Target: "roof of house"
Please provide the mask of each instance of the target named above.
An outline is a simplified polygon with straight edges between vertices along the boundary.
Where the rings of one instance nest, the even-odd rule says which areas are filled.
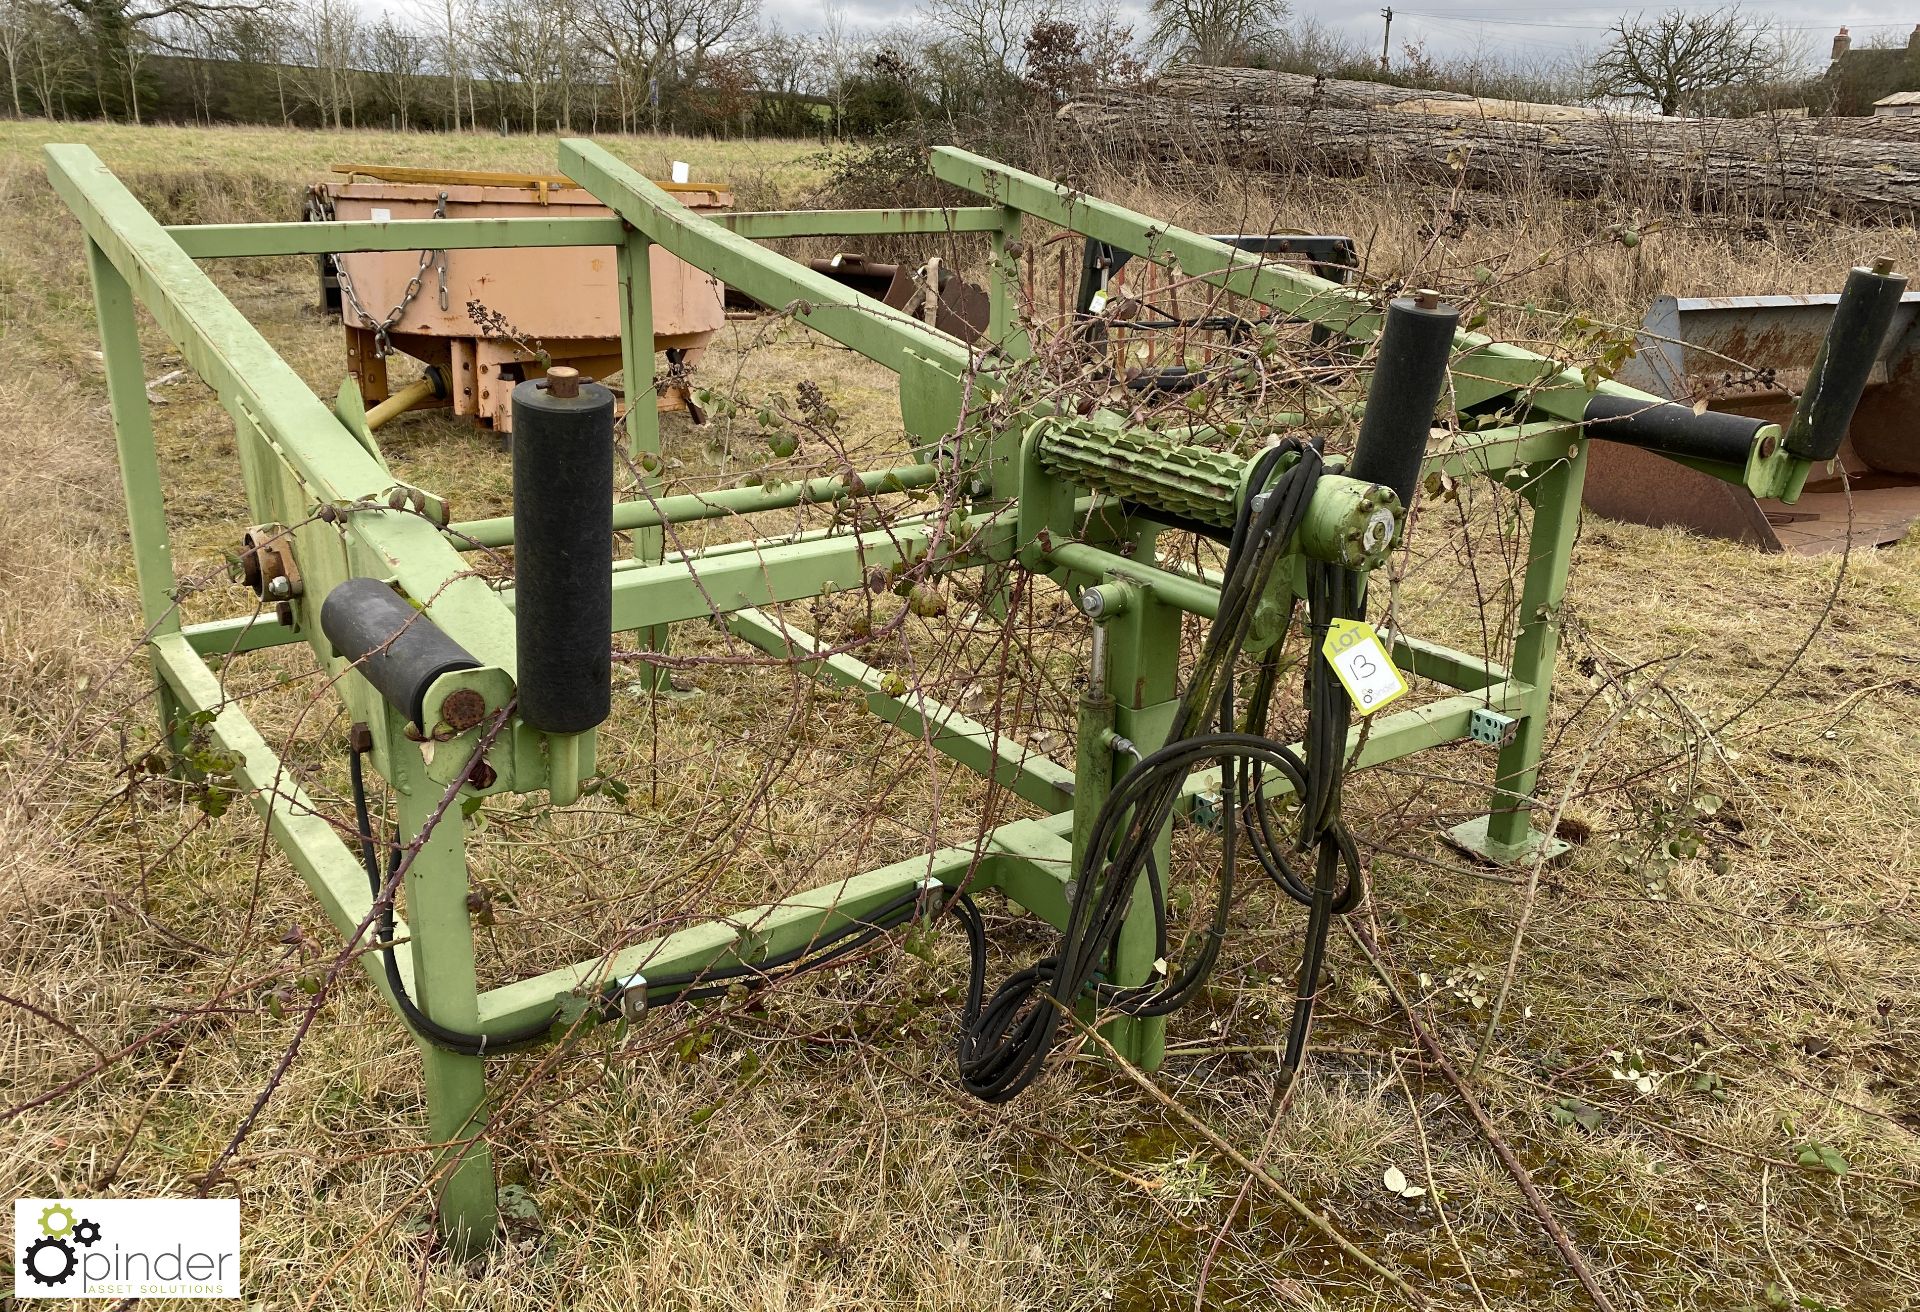
[[[1920,91],[1902,91],[1885,96],[1874,102],[1875,107],[1888,106],[1899,106],[1920,105]]]

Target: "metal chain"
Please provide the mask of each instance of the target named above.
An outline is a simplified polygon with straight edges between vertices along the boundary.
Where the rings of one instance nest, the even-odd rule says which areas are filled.
[[[439,303],[442,311],[448,308],[446,251],[429,248],[421,251],[417,269],[406,285],[399,301],[383,319],[376,319],[360,300],[339,253],[332,256],[342,294],[348,304],[375,336],[375,355],[383,359],[393,354],[388,334],[422,290],[427,270],[439,261]],[[445,219],[448,196],[443,190],[439,195],[433,219]]]

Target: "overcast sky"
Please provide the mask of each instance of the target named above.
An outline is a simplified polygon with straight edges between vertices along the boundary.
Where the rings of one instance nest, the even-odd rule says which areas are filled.
[[[1643,6],[1579,3],[1527,4],[1520,0],[1411,0],[1404,9],[1396,3],[1391,42],[1396,59],[1403,41],[1421,41],[1432,54],[1467,54],[1479,47],[1521,55],[1551,56],[1599,43],[1613,21],[1623,13],[1673,8],[1710,9],[1720,7],[1724,0],[1654,0]],[[1856,46],[1880,37],[1902,39],[1920,19],[1920,9],[1838,3],[1833,0],[1811,0],[1803,5],[1747,4],[1749,11],[1766,14],[1803,42],[1806,53],[1820,66],[1826,62],[1833,34],[1843,23],[1850,27]],[[1381,0],[1341,3],[1330,0],[1293,0],[1292,11],[1297,18],[1312,18],[1377,50],[1382,35]],[[912,15],[913,0],[842,0],[845,13],[855,28],[882,28]],[[789,31],[813,30],[822,24],[822,0],[763,0],[765,13]],[[1117,0],[1121,12],[1136,16],[1136,31],[1145,31],[1145,0]]]

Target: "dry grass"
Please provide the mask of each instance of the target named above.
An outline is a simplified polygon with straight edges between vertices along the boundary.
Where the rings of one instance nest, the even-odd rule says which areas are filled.
[[[1832,609],[1836,561],[1780,558],[1594,521],[1578,547],[1548,793],[1594,750],[1568,816],[1585,841],[1543,883],[1508,1016],[1478,1085],[1481,1098],[1621,1307],[1764,1307],[1770,1285],[1809,1307],[1896,1308],[1920,1304],[1920,952],[1914,916],[1920,546],[1853,558]],[[432,1254],[423,1199],[422,1098],[412,1045],[356,981],[333,1000],[225,1185],[244,1197],[250,1295],[263,1306],[1150,1309],[1192,1307],[1199,1271],[1241,1179],[1196,1133],[1089,1060],[1054,1076],[1007,1111],[970,1105],[949,1083],[959,955],[943,940],[929,961],[895,950],[808,982],[730,1019],[680,1011],[552,1062],[513,1057],[493,1072],[512,1097],[498,1137],[502,1175],[538,1204],[490,1259],[462,1268]],[[267,1002],[333,941],[291,871],[243,808],[216,822],[154,787],[114,804],[128,752],[151,736],[113,457],[77,233],[40,178],[33,130],[7,124],[0,142],[0,341],[17,367],[0,380],[0,670],[1,992],[59,1020],[0,1003],[0,1104],[24,1104],[173,1017],[187,1022],[62,1097],[0,1121],[0,1192],[185,1192],[227,1140],[289,1039]],[[634,786],[625,809],[596,800],[565,815],[490,809],[475,866],[500,922],[479,937],[489,981],[583,955],[583,944],[821,881],[971,830],[988,799],[879,730],[845,699],[770,672],[705,666],[694,700],[625,703],[609,767]],[[1581,1298],[1452,1092],[1425,1067],[1388,993],[1350,943],[1337,939],[1318,1058],[1272,1143],[1267,1165],[1363,1248],[1451,1307],[1507,1308],[1579,1307]],[[1498,287],[1497,325],[1518,340],[1559,341],[1564,306],[1630,325],[1651,293],[1822,289],[1869,250],[1920,265],[1910,230],[1822,233],[1809,262],[1803,233],[1652,223],[1631,251],[1603,235],[1623,217],[1540,200],[1473,210],[1459,236],[1432,238],[1454,201],[1351,184],[1275,191],[1225,177],[1191,189],[1082,177],[1092,191],[1196,226],[1354,231],[1374,278]],[[1478,975],[1497,979],[1515,925],[1516,888],[1445,853],[1435,822],[1472,811],[1490,762],[1464,745],[1362,777],[1351,807],[1361,832],[1396,849],[1374,860],[1374,904],[1399,973],[1463,1068],[1484,1022]],[[170,221],[280,218],[304,181],[336,156],[544,168],[548,141],[76,127]],[[1258,887],[1243,898],[1227,967],[1203,1001],[1174,1019],[1163,1088],[1248,1152],[1263,1140],[1298,916]],[[232,608],[217,556],[242,521],[230,426],[203,387],[178,383],[157,415],[181,571],[211,584],[188,604],[202,615]],[[1208,1306],[1391,1305],[1386,1291],[1256,1191],[1211,1265]],[[766,398],[815,378],[843,412],[846,448],[882,459],[898,441],[886,375],[843,352],[754,325],[734,328],[708,373]],[[1497,513],[1477,492],[1461,535],[1431,521],[1402,596],[1431,636],[1479,647],[1477,597],[1497,591]],[[310,265],[262,261],[220,270],[223,285],[324,395],[343,372],[334,328],[306,308]],[[384,436],[398,470],[480,516],[504,508],[506,460],[487,437],[423,416]],[[677,155],[762,185],[761,205],[808,182],[802,147],[626,141],[615,150],[643,164]],[[982,648],[929,623],[910,628],[899,660],[935,692],[963,689]],[[707,487],[762,463],[749,432],[726,444],[670,421],[676,480]],[[312,690],[292,656],[240,663],[260,723],[285,736]],[[338,723],[302,733],[288,751],[322,797],[339,798]],[[997,921],[996,972],[1045,948],[1034,921]],[[1047,648],[1052,683],[1020,705],[1021,723],[1053,723],[1071,662]],[[1378,1183],[1390,1163],[1433,1190],[1421,1204],[1389,1197]],[[1611,1077],[1617,1050],[1661,1077],[1649,1094]],[[1845,1177],[1795,1163],[1809,1141],[1839,1149]],[[1706,752],[1683,730],[1745,711]],[[689,625],[683,651],[722,653],[722,639]],[[1677,836],[1698,846],[1665,869],[1653,850]],[[1601,736],[1619,697],[1645,707]],[[1649,662],[1631,690],[1606,675]],[[1592,1128],[1554,1118],[1574,1099]],[[149,373],[171,367],[151,336]]]

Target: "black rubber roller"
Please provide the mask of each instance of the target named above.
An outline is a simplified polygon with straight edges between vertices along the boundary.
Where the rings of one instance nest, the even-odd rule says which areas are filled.
[[[1837,455],[1907,285],[1906,276],[1890,272],[1885,264],[1873,268],[1853,267],[1837,304],[1828,331],[1809,371],[1808,383],[1798,402],[1783,444],[1793,456],[1812,461],[1828,461]]]
[[[515,597],[519,715],[526,724],[547,733],[579,733],[605,721],[611,708],[612,526],[614,459],[614,396],[604,385],[578,379],[574,371],[555,368],[546,379],[523,382],[512,391]]]
[[[1720,463],[1744,470],[1757,436],[1768,421],[1708,410],[1696,413],[1690,406],[1638,397],[1596,393],[1583,411],[1589,437],[1627,445],[1666,455]]]
[[[355,576],[334,587],[322,604],[320,622],[322,631],[338,655],[348,659],[394,708],[424,730],[424,700],[430,687],[441,675],[457,670],[478,668],[480,663],[391,587],[373,578]]]
[[[1448,376],[1448,365],[1459,322],[1459,309],[1441,304],[1423,305],[1411,299],[1395,299],[1388,306],[1363,416],[1347,475],[1386,486],[1395,492],[1403,506],[1411,506],[1420,478],[1429,435]]]

